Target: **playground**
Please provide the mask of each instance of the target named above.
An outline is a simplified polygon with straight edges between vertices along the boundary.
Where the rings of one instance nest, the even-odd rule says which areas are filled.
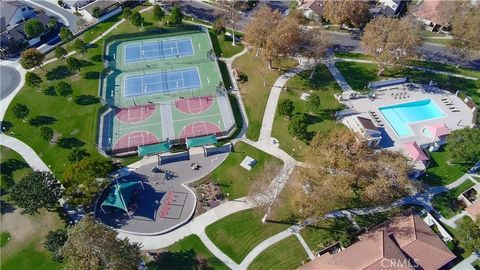
[[[138,146],[154,144],[168,141],[173,144],[182,142],[187,138],[216,134],[219,138],[228,136],[235,128],[235,123],[227,92],[224,88],[218,65],[216,61],[208,32],[196,29],[182,32],[168,33],[115,40],[106,45],[105,57],[108,71],[102,81],[100,91],[102,98],[109,107],[101,114],[98,145],[109,154],[131,153],[137,150]]]

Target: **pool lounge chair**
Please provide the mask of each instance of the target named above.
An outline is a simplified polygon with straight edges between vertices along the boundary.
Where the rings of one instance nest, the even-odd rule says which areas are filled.
[[[452,110],[452,112],[460,112],[460,110],[459,109],[456,109]]]

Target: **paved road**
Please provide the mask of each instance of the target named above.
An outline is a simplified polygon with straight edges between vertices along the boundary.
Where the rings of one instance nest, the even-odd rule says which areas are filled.
[[[19,84],[21,80],[21,75],[18,71],[11,67],[2,65],[0,68],[1,79],[0,86],[0,99],[2,100],[15,90],[16,88]]]
[[[212,22],[216,19],[221,11],[221,9],[200,1],[185,1],[186,0],[180,2],[184,12],[193,17]],[[426,60],[450,63],[451,64],[457,64],[456,57],[446,50],[445,46],[430,43],[426,43],[421,47],[420,51]],[[343,50],[361,52],[360,39],[356,36],[351,35],[347,33],[334,32],[330,32],[332,36],[332,43]],[[266,3],[273,8],[278,9],[283,12],[288,8],[288,1],[261,1]],[[245,27],[251,19],[251,14],[254,12],[255,8],[253,10],[243,15],[238,23],[237,28],[238,30],[243,31]],[[480,70],[480,58],[465,65],[473,69]]]
[[[64,25],[67,25],[72,32],[77,28],[77,25],[78,17],[61,7],[46,0],[22,0],[26,3],[35,7],[44,9],[48,15],[57,17],[61,20],[64,21]]]

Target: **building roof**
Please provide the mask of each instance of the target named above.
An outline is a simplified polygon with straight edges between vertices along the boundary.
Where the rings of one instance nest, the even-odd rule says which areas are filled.
[[[374,130],[374,131],[378,131],[378,129],[375,125],[371,119],[363,117],[357,116],[357,119],[361,126],[365,129]]]
[[[432,0],[424,0],[420,5],[414,15],[419,18],[428,20],[436,24],[442,25],[446,25],[449,23],[448,19],[439,12],[442,8],[445,8],[445,5],[453,5],[455,1]]]
[[[0,8],[1,12],[0,23],[0,28],[2,32],[6,30],[8,24],[18,8],[25,6],[27,6],[26,4],[19,1],[10,1],[0,0]]]
[[[309,9],[313,12],[319,16],[322,16],[323,14],[323,9],[324,7],[323,0],[306,0],[297,7],[300,9]]]
[[[425,127],[430,133],[431,135],[435,137],[439,137],[444,136],[450,134],[451,130],[443,123],[436,123],[438,124],[426,125]]]
[[[19,41],[27,38],[27,36],[25,32],[24,31],[24,27],[25,23],[29,20],[24,22],[5,32],[1,34],[4,36],[11,40],[15,41]],[[36,16],[28,20],[34,19],[36,19],[40,21],[45,28],[47,28],[48,22],[50,18],[46,13],[42,12],[43,13],[40,13]]]
[[[478,215],[479,217],[480,213],[480,200],[477,200],[472,204],[467,207],[465,209],[470,216],[475,220]]]
[[[403,147],[406,151],[408,155],[409,155],[413,162],[421,161],[425,161],[429,159],[424,152],[418,145],[416,142],[409,142],[403,144]]]
[[[340,269],[344,270],[357,269],[414,269],[415,262],[419,265],[418,269],[430,270],[439,269],[453,260],[455,256],[446,246],[443,242],[418,215],[409,214],[400,216],[391,220],[390,222],[378,229],[361,235],[358,242],[338,253],[332,255],[327,253],[300,268],[301,270],[318,269]],[[390,264],[390,262],[398,262],[398,265]]]

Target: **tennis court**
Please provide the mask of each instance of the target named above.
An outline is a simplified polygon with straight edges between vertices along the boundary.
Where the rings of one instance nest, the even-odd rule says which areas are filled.
[[[125,46],[125,63],[153,59],[163,59],[172,57],[187,56],[194,54],[192,42],[191,38],[181,38],[183,39],[169,40],[159,40],[154,42],[129,44]]]
[[[124,86],[125,84],[124,98],[146,95],[154,93],[172,93],[183,90],[197,89],[201,87],[201,83],[198,68],[189,68],[191,69],[178,70],[162,72],[158,72],[141,75],[128,75],[124,77],[125,81]]]

